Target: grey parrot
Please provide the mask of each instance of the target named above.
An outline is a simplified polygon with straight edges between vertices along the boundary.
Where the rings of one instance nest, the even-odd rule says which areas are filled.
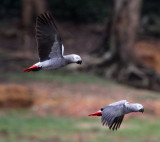
[[[24,72],[35,71],[37,71],[41,69],[57,69],[61,67],[65,66],[71,63],[75,63],[80,64],[82,63],[82,60],[80,56],[75,54],[66,55],[66,56],[63,55],[64,49],[61,38],[55,24],[54,19],[50,13],[48,12],[44,13],[37,17],[36,24],[36,35],[38,48],[39,56],[40,61],[32,66],[26,69],[24,69]]]
[[[107,126],[110,128],[108,129],[117,130],[119,127],[120,129],[120,126],[123,120],[125,114],[127,114],[133,112],[142,112],[143,114],[144,110],[144,107],[140,104],[135,103],[133,104],[134,103],[129,103],[125,100],[121,100],[121,101],[116,102],[102,108],[98,111],[94,113],[87,115],[90,116],[102,116],[101,118],[102,124]]]

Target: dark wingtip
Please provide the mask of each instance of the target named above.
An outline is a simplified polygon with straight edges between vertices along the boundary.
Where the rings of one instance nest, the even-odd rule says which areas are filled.
[[[40,30],[41,25],[54,25],[57,30],[56,24],[54,23],[56,23],[53,17],[53,14],[51,12],[47,11],[43,13],[38,16],[37,15],[36,24],[36,30]]]
[[[53,18],[52,13],[48,11],[47,11],[43,13],[42,13],[38,16],[37,17],[38,22],[40,20],[47,20],[51,19],[52,21]]]

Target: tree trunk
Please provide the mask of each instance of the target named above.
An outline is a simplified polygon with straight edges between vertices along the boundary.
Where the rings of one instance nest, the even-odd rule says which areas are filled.
[[[106,58],[108,64],[108,60],[112,60],[116,58],[118,61],[123,63],[128,62],[135,62],[136,56],[134,53],[134,49],[137,31],[137,28],[139,23],[140,9],[142,0],[114,0],[114,9],[112,15],[111,13],[110,21],[107,26],[106,31],[106,35],[104,39],[104,41],[101,46],[103,48],[99,49],[99,48],[92,52],[99,56],[100,57],[104,56],[102,57]],[[103,62],[102,65],[103,67]]]
[[[107,28],[108,33],[107,37],[102,45],[104,49],[105,47],[107,51],[103,53],[100,53],[103,55],[101,55],[104,59],[105,60],[98,65],[100,67],[107,68],[106,71],[106,76],[112,77],[112,73],[113,74],[117,75],[115,77],[120,74],[117,72],[120,71],[123,67],[126,68],[126,66],[139,63],[139,59],[137,62],[137,58],[134,52],[135,43],[137,31],[138,24],[139,21],[141,0],[115,0],[114,3],[114,10],[112,18],[110,23]]]
[[[138,24],[139,20],[140,13],[140,9],[141,1],[143,0],[115,0],[115,8],[114,15],[112,23],[112,27],[110,39],[110,47],[112,54],[114,54],[119,57],[119,58],[123,63],[128,62],[134,62],[135,58],[134,49],[137,31]]]
[[[34,13],[35,11],[37,16],[38,15],[46,11],[47,7],[46,0],[23,0],[22,3],[22,23],[23,29],[22,36],[20,36],[24,39],[22,39],[23,43],[23,47],[26,51],[32,47],[31,43],[30,30],[33,18]]]
[[[31,25],[33,16],[34,14],[32,13],[36,12],[36,15],[38,15],[46,11],[47,7],[46,0],[23,0],[22,3],[22,22],[24,27],[27,28]]]

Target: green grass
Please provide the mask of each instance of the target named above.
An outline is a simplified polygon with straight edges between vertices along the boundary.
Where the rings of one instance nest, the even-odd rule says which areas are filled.
[[[39,142],[43,142],[45,141],[50,142],[54,141],[55,142],[80,142],[78,141],[87,142],[101,142],[99,141],[112,142],[122,141],[125,142],[147,142],[145,141],[159,142],[160,136],[160,123],[159,119],[147,118],[142,119],[134,118],[126,120],[122,123],[122,127],[117,131],[109,131],[108,128],[102,126],[100,122],[100,118],[97,117],[79,118],[78,119],[66,117],[44,116],[45,117],[38,116],[29,112],[24,113],[15,111],[13,112],[9,112],[0,116],[0,142],[32,142],[30,141]]]
[[[49,71],[31,72],[12,72],[8,72],[4,73],[0,72],[0,76],[1,80],[12,82],[29,81],[57,81],[71,83],[94,83],[107,84],[111,84],[112,82],[113,81],[109,81],[103,78],[98,77],[93,75],[79,72],[72,72],[60,70],[61,71],[55,70],[57,71]]]

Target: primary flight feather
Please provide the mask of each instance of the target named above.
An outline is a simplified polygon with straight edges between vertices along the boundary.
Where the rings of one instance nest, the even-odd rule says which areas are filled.
[[[38,49],[39,57],[39,62],[30,67],[26,69],[24,69],[24,72],[35,71],[37,71],[41,69],[57,69],[61,67],[65,66],[71,63],[75,63],[80,64],[82,63],[82,60],[80,56],[75,54],[66,55],[66,56],[63,55],[64,49],[61,38],[55,24],[54,19],[50,13],[48,12],[44,13],[37,17],[36,24],[36,36]]]

